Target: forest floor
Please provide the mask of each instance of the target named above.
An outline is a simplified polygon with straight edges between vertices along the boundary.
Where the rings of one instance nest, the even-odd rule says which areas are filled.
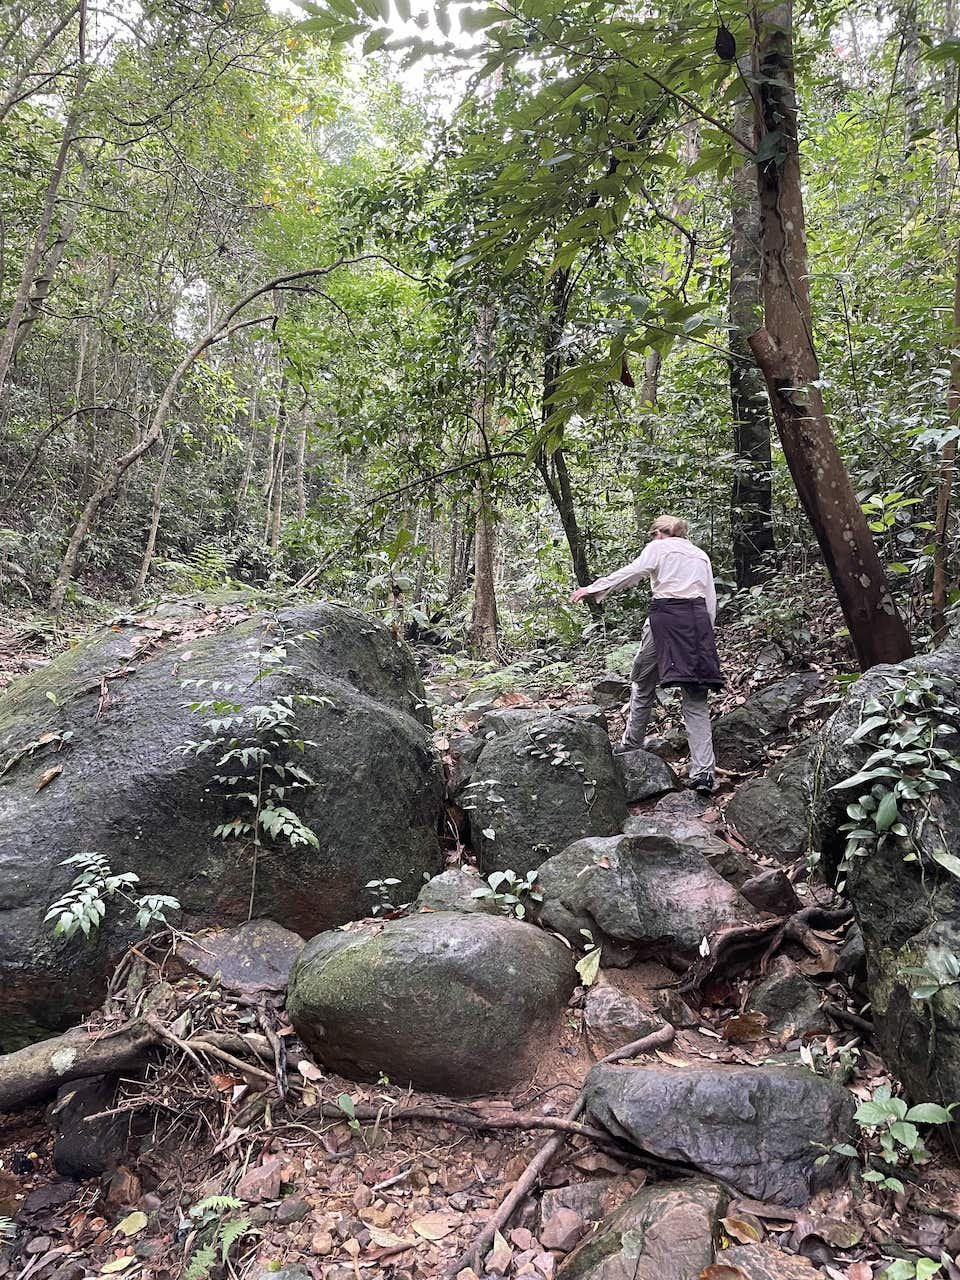
[[[74,1182],[53,1171],[47,1107],[34,1107],[0,1121],[0,1214],[16,1220],[16,1242],[0,1249],[2,1280],[75,1280],[112,1275],[170,1280],[191,1276],[257,1277],[287,1267],[289,1280],[426,1279],[441,1276],[472,1241],[548,1135],[537,1129],[497,1129],[501,1122],[557,1119],[565,1113],[597,1055],[584,1029],[584,991],[578,989],[534,1079],[505,1097],[466,1104],[397,1088],[388,1081],[363,1086],[320,1071],[296,1052],[282,1103],[264,1087],[263,1070],[224,1060],[211,1072],[182,1053],[169,1053],[124,1085],[119,1103],[132,1136],[125,1163],[103,1178]],[[734,1201],[723,1226],[730,1242],[763,1241],[798,1257],[796,1274],[862,1280],[881,1274],[881,1258],[918,1253],[934,1258],[960,1254],[960,1181],[953,1153],[940,1146],[931,1162],[910,1170],[903,1193],[869,1192],[851,1179],[800,1210]],[[482,706],[561,706],[591,702],[591,684],[604,668],[603,648],[595,645],[584,657],[563,663],[522,654],[504,670],[478,669],[450,656],[424,655],[427,680],[438,702],[436,736],[442,751],[453,732],[472,727]],[[740,1018],[749,981],[743,975],[714,978],[692,997],[694,1023],[656,1053],[661,1063],[679,1070],[696,1063],[761,1064],[773,1055],[802,1048],[790,1033],[778,1040]],[[139,951],[114,994],[117,1010],[142,1000],[143,984],[170,983],[179,1008],[191,1007],[194,1037],[205,1029],[242,1034],[267,1018],[272,1039],[290,1049],[297,1042],[278,1002],[256,1012],[179,966],[168,939]],[[527,1199],[486,1260],[486,1274],[549,1280],[571,1244],[533,1197]],[[540,1192],[604,1176],[633,1188],[665,1174],[657,1162],[598,1147],[575,1135],[540,1180]],[[803,659],[758,641],[750,629],[728,629],[722,656],[731,681],[714,710],[735,706],[753,689],[803,665]],[[851,1070],[850,1087],[861,1100],[890,1080],[864,1034],[838,1024],[833,1034],[815,1037],[821,1064]],[[15,624],[0,632],[0,683],[47,660],[65,638]],[[679,792],[668,798],[676,815],[695,819],[742,852],[746,847],[723,818],[724,802],[744,777],[727,775],[710,803]],[[831,972],[843,932],[816,931],[821,957],[806,964],[830,1000],[856,1014],[850,992]],[[677,975],[654,963],[608,975],[652,1011],[657,993]],[[842,644],[820,643],[815,664],[833,673],[846,667]],[[430,1107],[460,1120],[402,1118],[400,1111]],[[676,708],[669,701],[660,709],[658,731],[676,728]],[[810,722],[800,719],[781,752],[807,734]],[[801,890],[807,874],[799,864],[789,872]],[[451,843],[450,863],[470,853]],[[957,1280],[960,1270],[945,1261],[943,1274]],[[610,734],[618,737],[623,722],[613,715]]]

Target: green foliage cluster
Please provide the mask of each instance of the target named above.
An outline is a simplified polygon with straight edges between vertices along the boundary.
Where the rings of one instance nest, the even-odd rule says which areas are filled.
[[[136,927],[143,931],[155,923],[168,924],[166,913],[180,911],[180,902],[168,894],[146,894],[135,898],[130,891],[141,879],[133,872],[113,872],[107,860],[98,852],[81,852],[64,859],[61,865],[78,867],[79,872],[69,890],[51,905],[45,916],[45,923],[54,922],[54,935],[69,940],[80,932],[87,938],[100,927],[106,915],[108,900],[118,898],[134,908]]]

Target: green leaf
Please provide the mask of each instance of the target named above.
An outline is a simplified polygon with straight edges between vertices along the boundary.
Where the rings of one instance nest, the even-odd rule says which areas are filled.
[[[914,1124],[904,1121],[897,1121],[890,1126],[890,1132],[894,1139],[909,1150],[914,1150],[919,1140],[919,1132]]]
[[[936,1103],[922,1103],[914,1106],[907,1111],[905,1119],[918,1124],[940,1124],[947,1123],[951,1120],[950,1111]]]
[[[356,1111],[354,1102],[351,1095],[342,1092],[337,1099],[337,1105],[342,1112],[351,1120],[356,1119]]]
[[[960,880],[960,857],[945,850],[935,848],[930,850],[930,855],[934,862],[935,862]]]
[[[874,820],[878,830],[885,831],[891,827],[900,817],[897,805],[897,799],[894,793],[888,791],[880,800]],[[960,867],[960,859],[957,859],[958,867]]]

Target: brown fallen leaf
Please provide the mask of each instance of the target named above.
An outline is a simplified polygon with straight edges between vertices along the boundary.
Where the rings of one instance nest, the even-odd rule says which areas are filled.
[[[660,1049],[656,1049],[655,1052],[657,1057],[668,1065],[680,1068],[684,1068],[690,1065],[688,1061],[670,1055]]]
[[[750,1214],[729,1215],[720,1220],[726,1233],[740,1243],[745,1244],[757,1243],[763,1240],[764,1229],[759,1220]]]
[[[368,1228],[372,1242],[381,1248],[395,1248],[401,1246],[409,1246],[412,1242],[387,1229],[372,1226]]]
[[[460,1215],[438,1211],[426,1214],[414,1220],[411,1224],[412,1230],[418,1235],[428,1240],[438,1241],[449,1235],[460,1222]]]
[[[757,1011],[736,1015],[730,1018],[723,1024],[722,1031],[723,1039],[730,1043],[748,1043],[756,1040],[765,1034],[768,1024],[767,1016]]]
[[[725,1264],[712,1264],[700,1273],[699,1280],[749,1280],[745,1272],[738,1267]]]
[[[305,1058],[301,1058],[297,1063],[297,1071],[305,1080],[314,1082],[323,1078],[323,1072],[314,1064]]]
[[[855,1262],[846,1271],[847,1280],[873,1280],[873,1268],[867,1262]]]
[[[58,764],[50,767],[41,774],[35,791],[39,792],[63,772],[63,765]]]

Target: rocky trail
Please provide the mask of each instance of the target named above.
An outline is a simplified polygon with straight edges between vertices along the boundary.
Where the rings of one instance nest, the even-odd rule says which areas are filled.
[[[847,898],[804,860],[813,836],[835,866],[844,812],[823,784],[856,776],[872,745],[856,738],[889,672],[872,673],[843,701],[827,671],[789,670],[778,652],[728,656],[737,675],[715,721],[722,788],[710,799],[685,791],[674,767],[683,749],[665,704],[657,753],[611,754],[622,720],[629,652],[562,683],[531,662],[481,679],[431,660],[425,684],[386,628],[337,606],[310,604],[271,611],[245,598],[183,601],[121,620],[12,684],[0,703],[0,1040],[0,1278],[74,1280],[103,1276],[339,1280],[522,1276],[532,1280],[711,1280],[960,1276],[960,1191],[950,1130],[934,1114],[960,1097],[955,981],[941,974],[923,1001],[910,998],[918,969],[947,964],[960,898],[939,843],[960,834],[956,777],[928,800],[936,825],[901,810],[919,852],[915,865],[885,844],[847,872]],[[64,860],[86,848],[140,880],[109,893],[100,927],[56,939],[43,916],[77,874]],[[126,896],[176,893],[178,906],[142,934]],[[917,669],[960,673],[949,646]]]

